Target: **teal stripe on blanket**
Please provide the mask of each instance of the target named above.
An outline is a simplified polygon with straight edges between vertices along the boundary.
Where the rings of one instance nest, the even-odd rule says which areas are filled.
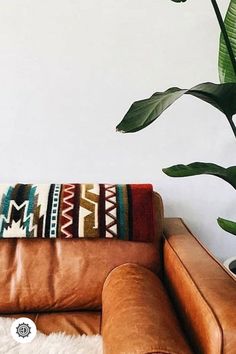
[[[0,228],[0,237],[4,236],[3,235],[6,223],[5,218],[7,218],[8,215],[11,198],[12,193],[13,189],[14,188],[10,186],[8,189],[6,194],[3,194],[2,200],[1,203],[1,211]]]
[[[117,214],[118,234],[120,235],[119,238],[124,240],[125,238],[125,231],[126,233],[125,226],[125,211],[124,207],[123,190],[123,186],[121,185],[117,185],[116,189],[117,191],[117,195],[118,209]]]

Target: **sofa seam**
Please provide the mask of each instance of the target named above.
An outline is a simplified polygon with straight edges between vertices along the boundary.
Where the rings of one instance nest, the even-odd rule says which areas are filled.
[[[123,263],[114,267],[114,268],[109,271],[107,275],[103,284],[102,291],[102,295],[103,293],[103,291],[107,282],[109,282],[109,280],[111,276],[111,274],[119,268],[121,268],[125,266],[130,265],[140,267],[148,270],[153,273],[153,274],[157,276],[153,271],[147,268],[143,267],[143,266],[136,263],[130,262],[126,262],[124,263]]]
[[[228,272],[226,268],[218,261],[204,245],[200,240],[198,240],[197,236],[194,234],[192,232],[185,223],[181,217],[180,219],[181,221],[184,226],[188,231],[190,234],[196,241],[205,251],[214,262],[223,270],[225,274],[229,275],[231,279],[235,282],[235,280],[233,276],[232,276],[230,272]]]
[[[37,326],[37,322],[38,320],[40,315],[39,312],[37,312],[34,320],[36,326]]]
[[[143,353],[145,354],[183,354],[180,352],[173,351],[162,349],[158,349],[160,350],[154,350]]]
[[[161,349],[153,349],[150,351],[143,353],[146,354],[183,354],[183,352],[175,351],[167,349],[163,349],[165,348]]]
[[[220,349],[220,353],[223,353],[224,341],[224,339],[223,330],[219,319],[209,302],[204,295],[193,278],[187,267],[181,259],[178,254],[170,243],[165,236],[165,239],[172,251],[173,251],[179,262],[183,267],[187,276],[188,276],[190,280],[200,295],[203,301],[205,302],[209,309],[212,314],[215,321],[218,326],[221,337]]]

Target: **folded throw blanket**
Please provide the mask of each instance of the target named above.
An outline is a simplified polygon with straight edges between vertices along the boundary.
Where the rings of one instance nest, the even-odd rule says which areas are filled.
[[[19,238],[23,237],[32,238],[36,237],[45,238],[83,238],[87,237],[92,238],[117,238],[125,240],[146,241],[152,241],[154,233],[153,214],[153,202],[152,204],[153,193],[152,186],[148,184],[111,185],[107,184],[24,184],[8,185],[0,184],[0,238]]]

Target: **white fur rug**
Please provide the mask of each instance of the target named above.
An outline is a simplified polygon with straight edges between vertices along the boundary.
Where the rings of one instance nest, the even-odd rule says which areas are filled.
[[[66,335],[62,333],[57,333],[51,334],[47,336],[38,331],[36,336],[31,343],[27,343],[23,344],[18,343],[13,339],[11,335],[10,330],[11,325],[14,320],[7,318],[0,317],[0,353],[3,354],[103,354],[102,343],[102,338],[100,335],[92,336],[88,336],[84,335],[80,336],[72,336]]]

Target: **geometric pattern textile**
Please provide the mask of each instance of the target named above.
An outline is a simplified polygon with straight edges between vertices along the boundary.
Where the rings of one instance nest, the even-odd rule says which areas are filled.
[[[127,240],[149,242],[153,240],[154,234],[153,209],[153,193],[152,185],[148,184],[61,184],[18,184],[12,185],[0,184],[0,238],[116,238]]]

